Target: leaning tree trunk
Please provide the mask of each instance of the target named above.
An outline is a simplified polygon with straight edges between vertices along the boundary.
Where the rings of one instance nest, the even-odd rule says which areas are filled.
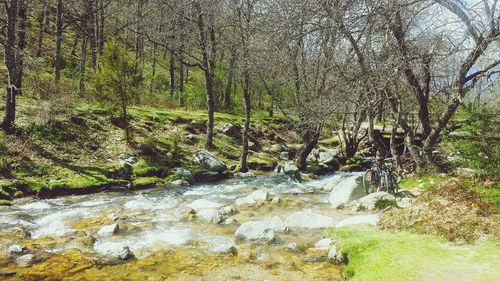
[[[300,171],[304,171],[307,167],[307,158],[319,141],[320,134],[322,129],[322,125],[317,126],[319,127],[313,129],[309,128],[306,129],[303,135],[303,144],[300,149],[296,157],[296,163]]]

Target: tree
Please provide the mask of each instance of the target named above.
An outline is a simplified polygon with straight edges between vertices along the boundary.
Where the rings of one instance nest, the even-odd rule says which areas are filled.
[[[141,71],[136,64],[134,56],[126,50],[124,46],[116,41],[112,40],[105,44],[97,74],[95,78],[95,94],[98,100],[103,103],[110,104],[113,108],[117,107],[121,108],[121,118],[127,142],[131,142],[131,137],[127,109],[128,106],[138,94],[143,79]]]
[[[8,133],[14,132],[16,111],[16,97],[22,92],[22,85],[24,65],[24,52],[26,44],[27,5],[25,0],[11,0],[9,1],[3,1],[7,17],[7,23],[5,36],[0,37],[0,43],[3,45],[5,54],[4,58],[8,73],[8,83],[5,98],[6,103],[5,110],[5,114],[1,126]]]

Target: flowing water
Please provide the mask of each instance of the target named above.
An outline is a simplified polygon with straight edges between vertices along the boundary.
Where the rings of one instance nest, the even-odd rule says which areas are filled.
[[[348,174],[339,173],[303,183],[298,183],[280,176],[266,175],[248,179],[233,179],[215,183],[195,185],[187,188],[160,188],[130,193],[113,192],[79,196],[71,196],[48,200],[28,199],[19,200],[11,207],[1,207],[0,213],[0,279],[13,280],[58,280],[62,279],[73,280],[335,280],[341,278],[340,268],[327,260],[316,257],[303,249],[313,247],[316,242],[326,236],[326,228],[291,228],[287,233],[279,233],[274,243],[258,244],[234,240],[234,233],[240,224],[249,221],[260,221],[278,217],[285,221],[291,215],[297,212],[308,211],[329,216],[336,222],[348,216],[349,212],[334,210],[328,204],[328,192],[317,189],[337,181]],[[237,213],[226,217],[225,223],[216,224],[207,222],[195,217],[179,218],[174,213],[178,207],[187,205],[198,199],[204,199],[223,205],[234,205],[236,199],[250,194],[256,190],[266,191],[275,199],[253,207],[239,208]],[[7,256],[7,248],[14,244],[22,245],[35,254],[34,265],[23,267]],[[115,220],[120,228],[117,234],[107,237],[100,237],[97,233],[103,226],[113,224]],[[225,243],[235,243],[238,254],[222,254],[214,252],[214,247]],[[137,258],[121,262],[112,257],[124,247],[129,247]],[[297,243],[299,249],[291,252],[286,246],[291,243]]]

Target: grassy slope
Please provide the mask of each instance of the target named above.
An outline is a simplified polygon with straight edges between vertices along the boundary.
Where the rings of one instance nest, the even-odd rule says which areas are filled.
[[[336,237],[340,242],[342,251],[348,253],[349,262],[344,271],[349,280],[355,281],[418,280],[448,280],[452,281],[467,280],[479,280],[477,281],[497,280],[500,275],[500,268],[498,264],[500,257],[500,241],[489,241],[480,245],[457,246],[449,244],[445,240],[435,236],[417,235],[404,232],[392,233],[369,228],[343,228],[330,231],[331,235]]]
[[[134,167],[133,181],[138,186],[147,186],[172,179],[172,170],[176,167],[184,167],[191,168],[191,157],[196,150],[204,147],[204,138],[207,116],[203,110],[164,110],[141,107],[131,107],[130,112],[134,145],[127,145],[123,137],[123,130],[111,123],[110,116],[102,108],[80,104],[76,106],[55,106],[63,112],[55,113],[55,121],[47,122],[47,111],[53,112],[53,108],[35,100],[23,98],[19,101],[17,125],[23,133],[15,137],[6,136],[1,138],[4,149],[2,157],[8,162],[3,166],[9,171],[0,175],[0,199],[8,199],[30,194],[36,194],[43,190],[58,190],[62,193],[82,193],[99,191],[113,184],[123,183],[123,179],[115,176],[117,167],[118,156],[124,153],[136,156],[140,162]],[[269,118],[263,113],[258,112],[253,116],[252,133],[260,146],[250,153],[249,163],[253,168],[271,165],[278,161],[278,155],[265,150],[277,142],[275,136],[279,135],[282,142],[292,144],[298,141],[297,136],[290,131],[291,124],[284,122],[282,117]],[[215,130],[215,148],[212,152],[229,164],[238,164],[241,149],[239,136],[231,137],[222,134]],[[216,128],[228,123],[242,124],[243,116],[224,113],[215,113]],[[188,134],[195,135],[195,141],[189,141],[184,137]]]

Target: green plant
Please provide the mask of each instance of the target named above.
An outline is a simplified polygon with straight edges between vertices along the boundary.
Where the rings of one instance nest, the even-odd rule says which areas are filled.
[[[97,73],[94,77],[94,95],[100,103],[109,105],[113,108],[120,108],[121,112],[121,117],[124,122],[124,128],[127,141],[131,139],[128,121],[128,116],[127,109],[134,99],[138,99],[138,96],[143,79],[142,72],[138,67],[138,63],[134,59],[131,53],[128,52],[124,45],[120,44],[115,40],[111,40],[106,43],[100,62],[100,65]]]

